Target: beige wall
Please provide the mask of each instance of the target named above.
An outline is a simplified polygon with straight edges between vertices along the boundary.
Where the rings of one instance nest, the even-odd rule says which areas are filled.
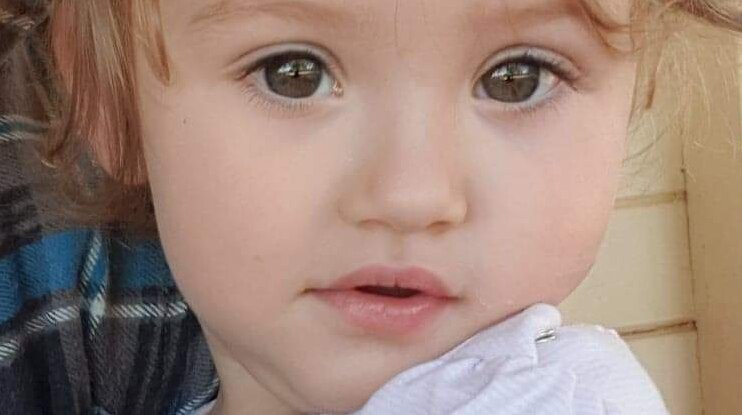
[[[714,95],[721,110],[712,112],[705,121],[697,124],[691,132],[695,139],[685,145],[685,154],[689,175],[687,183],[692,270],[695,282],[696,313],[699,331],[699,345],[705,414],[742,414],[742,394],[740,388],[742,373],[742,156],[741,91],[727,83],[732,73],[720,74],[709,71],[702,71],[704,84],[713,91],[727,91]],[[726,62],[740,62],[740,48],[711,46],[702,51],[702,62],[708,64],[720,59]],[[706,106],[697,101],[695,111],[702,111]]]
[[[659,114],[647,118],[631,138],[620,192],[613,218],[597,262],[587,280],[561,307],[567,320],[602,324],[619,330],[657,383],[673,415],[711,415],[742,414],[742,394],[738,385],[742,376],[742,145],[742,122],[740,118],[740,90],[730,88],[729,77],[719,73],[717,61],[726,61],[727,66],[739,56],[739,50],[714,38],[694,43],[679,42],[677,48],[689,48],[697,54],[698,68],[691,66],[696,77],[689,83],[679,85],[670,75],[660,84],[659,109],[678,102],[677,91],[696,90],[696,97],[687,112]],[[703,91],[709,91],[710,100],[701,99]],[[711,101],[716,111],[708,113]]]
[[[655,380],[674,415],[697,415],[701,413],[701,393],[690,255],[681,141],[672,130],[657,141],[660,132],[651,124],[647,124],[631,139],[619,197],[600,255],[589,277],[561,307],[567,321],[595,323],[618,329]]]

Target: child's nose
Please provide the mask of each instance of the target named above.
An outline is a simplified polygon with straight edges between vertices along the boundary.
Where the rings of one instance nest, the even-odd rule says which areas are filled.
[[[455,109],[449,100],[446,105],[431,104],[430,97],[407,98],[404,102],[396,101],[398,105],[374,106],[382,109],[368,112],[365,118],[368,127],[362,141],[363,156],[353,175],[355,181],[346,195],[341,206],[341,211],[346,220],[363,227],[387,227],[398,233],[431,232],[440,232],[464,222],[468,208],[464,190],[465,175],[459,149],[460,137],[457,137]]]

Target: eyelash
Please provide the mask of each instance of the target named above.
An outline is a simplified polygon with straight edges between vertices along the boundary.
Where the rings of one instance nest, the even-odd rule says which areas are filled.
[[[306,111],[314,105],[307,99],[286,99],[285,102],[278,102],[282,99],[270,97],[267,93],[263,92],[254,84],[250,83],[243,86],[243,92],[247,98],[247,102],[265,111],[270,115],[275,111],[281,112],[283,116],[288,115],[300,114]]]
[[[531,117],[546,109],[559,109],[558,102],[568,92],[559,86],[563,83],[573,91],[580,91],[579,85],[583,75],[579,68],[566,58],[561,57],[556,53],[533,47],[512,47],[496,54],[505,56],[486,62],[476,79],[475,87],[479,84],[483,75],[493,68],[512,62],[530,64],[538,66],[543,70],[549,71],[557,77],[558,82],[545,98],[535,104],[523,103],[504,103],[491,99],[486,99],[488,106],[495,106],[500,113]]]
[[[254,105],[265,111],[270,115],[277,111],[284,117],[300,116],[313,107],[317,100],[312,98],[296,99],[284,98],[269,91],[264,91],[257,84],[255,80],[249,80],[257,74],[255,73],[264,70],[265,65],[272,59],[288,53],[296,53],[305,54],[321,62],[323,68],[332,79],[337,79],[336,74],[340,72],[338,67],[330,60],[325,58],[311,49],[303,48],[294,48],[270,54],[247,66],[241,73],[240,81],[243,86],[242,91],[245,95],[249,104]]]
[[[535,65],[554,74],[558,79],[559,83],[549,92],[547,97],[534,104],[514,103],[504,103],[489,99],[501,112],[527,116],[533,116],[543,109],[557,109],[556,104],[566,91],[559,88],[559,84],[564,83],[574,91],[580,90],[577,86],[582,76],[579,70],[565,58],[559,58],[554,54],[529,47],[515,50],[511,55],[493,62],[489,60],[484,66],[485,70],[477,76],[475,86],[479,84],[482,77],[487,71],[507,63],[515,62]],[[318,100],[310,98],[296,99],[284,98],[269,91],[263,91],[256,81],[250,79],[263,69],[270,59],[289,53],[303,53],[322,63],[324,69],[331,78],[338,82],[335,74],[339,73],[339,68],[329,60],[310,49],[302,49],[296,48],[270,54],[247,66],[241,73],[240,81],[243,86],[243,92],[247,98],[248,103],[257,107],[271,114],[277,111],[283,116],[300,116],[313,107]],[[507,54],[507,50],[497,55]]]

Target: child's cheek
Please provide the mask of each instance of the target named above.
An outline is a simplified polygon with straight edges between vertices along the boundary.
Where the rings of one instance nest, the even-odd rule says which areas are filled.
[[[504,303],[514,308],[537,300],[558,304],[584,279],[595,260],[612,209],[625,147],[632,97],[626,92],[633,81],[633,66],[628,66],[614,84],[618,86],[572,99],[562,106],[544,112],[526,122],[504,126],[485,125],[490,131],[497,130],[500,137],[512,137],[512,140],[493,140],[488,149],[470,156],[482,170],[474,174],[479,178],[473,204],[483,211],[478,226],[485,231],[476,233],[480,238],[471,246],[483,246],[485,251],[473,249],[471,253],[462,253],[474,267],[483,271],[481,276],[474,276],[480,289],[480,300],[489,308],[497,308]]]
[[[197,309],[202,299],[208,304],[216,298],[239,308],[242,319],[261,318],[267,313],[279,313],[278,307],[304,288],[300,279],[286,277],[297,275],[312,238],[312,218],[323,199],[313,191],[319,187],[307,176],[296,173],[312,171],[313,158],[294,157],[276,147],[262,147],[263,139],[255,139],[256,135],[271,133],[246,127],[246,122],[237,111],[216,113],[209,108],[215,104],[214,91],[196,90],[187,93],[179,92],[168,101],[176,103],[168,109],[144,106],[147,140],[147,159],[155,203],[158,225],[169,262],[181,288]]]

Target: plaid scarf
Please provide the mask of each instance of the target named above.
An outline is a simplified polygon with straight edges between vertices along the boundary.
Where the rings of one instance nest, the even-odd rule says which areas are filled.
[[[199,324],[175,286],[158,241],[141,242],[133,245],[95,229],[82,229],[65,222],[54,209],[55,203],[42,189],[49,184],[42,165],[34,156],[32,145],[45,132],[44,118],[44,103],[34,91],[44,87],[48,66],[41,49],[43,45],[34,32],[48,20],[48,0],[0,0],[0,413],[7,415],[68,414],[186,414],[214,398],[218,387],[216,372]]]

